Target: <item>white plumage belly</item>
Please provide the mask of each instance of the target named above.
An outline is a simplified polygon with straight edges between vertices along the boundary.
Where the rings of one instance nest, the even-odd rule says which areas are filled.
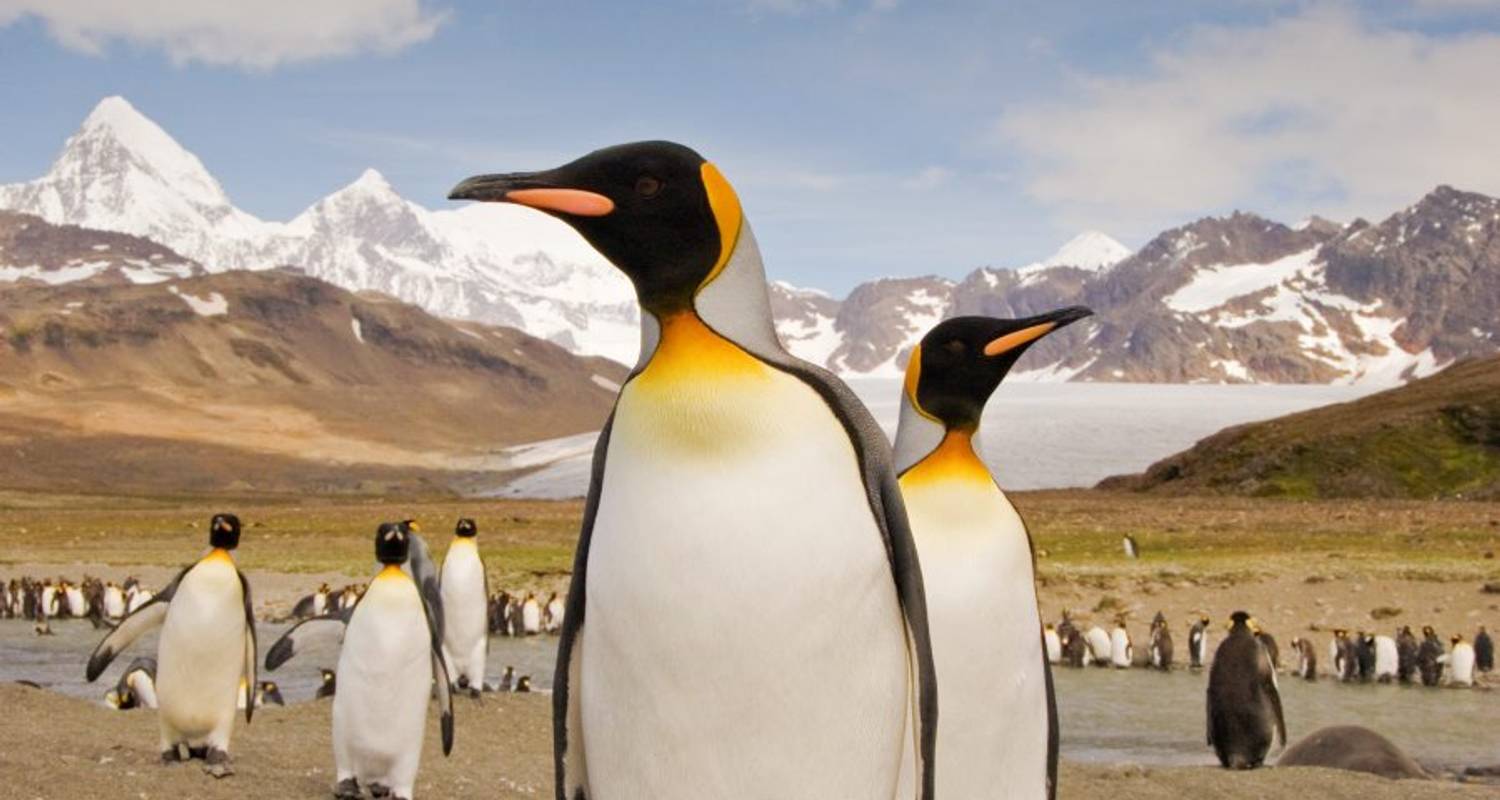
[[[627,388],[617,409],[590,549],[579,692],[588,778],[599,798],[699,798],[890,797],[894,789],[909,699],[906,637],[883,539],[874,522],[849,436],[817,393],[794,378],[778,373],[732,390],[711,391],[664,409]]]
[[[476,546],[471,540],[457,540],[450,547],[442,566],[441,591],[444,613],[444,641],[450,669],[455,675],[464,674],[482,683],[484,665],[471,663],[477,658],[482,659],[484,650],[479,646],[487,635],[487,598],[485,592],[485,577]]]
[[[420,753],[432,680],[431,639],[416,586],[408,578],[383,575],[375,579],[357,607],[346,632],[337,668],[338,690],[334,695],[333,732],[337,744],[354,762],[351,766],[362,782],[389,780],[388,773],[411,753]],[[415,774],[415,760],[410,767]]]
[[[959,800],[978,798],[1043,798],[1047,773],[1048,721],[1041,629],[1028,539],[1021,519],[994,484],[959,478],[904,486],[904,495],[923,570],[940,702],[936,781],[937,796]]]
[[[170,603],[159,641],[156,687],[160,713],[165,721],[193,745],[234,714],[245,662],[245,620],[243,590],[236,569],[227,557],[208,557],[198,563],[182,579]]]

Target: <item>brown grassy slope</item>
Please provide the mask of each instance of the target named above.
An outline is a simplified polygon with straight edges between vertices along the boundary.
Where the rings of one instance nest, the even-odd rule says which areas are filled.
[[[1099,488],[1172,493],[1210,493],[1297,497],[1383,497],[1500,499],[1500,356],[1462,362],[1428,378],[1347,403],[1332,405],[1267,421],[1229,428],[1202,441],[1190,449],[1157,462],[1140,475],[1107,478]]]
[[[309,483],[343,491],[368,479],[376,490],[393,482],[420,486],[439,471],[487,469],[486,457],[506,445],[597,429],[608,412],[614,393],[593,378],[621,381],[626,369],[603,359],[583,358],[516,330],[446,321],[384,296],[351,293],[289,271],[226,273],[151,285],[109,285],[99,280],[59,286],[0,285],[0,486],[77,491],[290,491]],[[171,289],[186,296],[227,302],[228,314],[203,317]],[[355,465],[345,480],[329,465]],[[245,463],[259,459],[261,468],[246,470]],[[245,481],[245,471],[265,476]]]

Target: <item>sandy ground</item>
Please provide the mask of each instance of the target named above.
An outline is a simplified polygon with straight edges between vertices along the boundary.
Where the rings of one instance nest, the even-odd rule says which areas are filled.
[[[14,800],[120,798],[328,798],[333,781],[328,700],[259,711],[252,726],[240,726],[233,744],[236,775],[219,781],[205,775],[197,765],[160,766],[157,760],[155,715],[150,711],[118,712],[51,693],[18,686],[0,686],[0,708],[8,721],[4,747],[0,749],[0,787]],[[427,798],[551,798],[550,699],[542,695],[487,696],[481,705],[464,699],[457,707],[456,744],[451,758],[442,758],[435,723],[431,721],[416,795]],[[1209,796],[1222,800],[1307,796],[1327,800],[1363,800],[1498,797],[1500,789],[1443,782],[1395,782],[1361,774],[1301,768],[1232,772],[1203,767],[1147,768],[1131,765],[1094,766],[1067,763],[1062,766],[1060,798],[1108,797],[1112,800],[1138,800]]]

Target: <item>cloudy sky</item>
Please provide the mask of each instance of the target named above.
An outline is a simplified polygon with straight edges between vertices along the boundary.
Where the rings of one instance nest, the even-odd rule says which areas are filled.
[[[201,157],[239,206],[265,218],[286,219],[373,165],[411,200],[436,208],[454,181],[474,172],[547,167],[603,145],[643,138],[679,139],[716,161],[740,190],[773,274],[838,292],[872,276],[930,273],[958,276],[980,265],[1013,266],[1044,256],[1080,229],[1101,229],[1134,248],[1162,229],[1205,215],[1246,208],[1289,222],[1317,212],[1337,219],[1388,214],[1440,183],[1500,195],[1500,0],[1417,0],[1406,2],[921,2],[917,0],[667,0],[645,3],[544,0],[0,0],[0,183],[42,174],[62,141],[102,96],[121,93]]]

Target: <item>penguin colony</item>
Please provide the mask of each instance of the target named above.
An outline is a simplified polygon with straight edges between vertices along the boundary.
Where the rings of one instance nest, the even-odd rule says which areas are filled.
[[[926,335],[909,359],[894,450],[861,402],[831,373],[790,356],[774,334],[761,254],[736,192],[716,167],[691,149],[668,142],[642,142],[599,150],[551,171],[478,175],[455,186],[449,199],[526,205],[569,224],[633,282],[642,312],[642,352],[598,441],[568,598],[489,592],[472,520],[461,520],[439,571],[411,520],[380,525],[373,545],[380,570],[365,586],[321,587],[296,605],[300,621],[269,649],[265,669],[274,671],[323,631],[343,634],[338,670],[323,675],[332,710],[336,797],[412,797],[429,702],[437,698],[444,755],[454,746],[453,691],[481,691],[490,635],[559,634],[553,701],[556,798],[849,797],[1055,797],[1058,734],[1051,665],[1132,667],[1138,656],[1124,616],[1082,632],[1068,616],[1043,626],[1036,600],[1033,551],[1026,526],[975,451],[984,404],[1029,345],[1091,312],[1074,307],[1019,320],[964,317],[944,321]],[[88,662],[90,681],[146,629],[163,628],[154,664],[138,659],[111,692],[114,705],[157,707],[163,761],[200,757],[214,776],[227,776],[233,715],[281,700],[275,683],[258,679],[250,586],[231,560],[240,521],[221,514],[213,519],[210,551],[154,596],[112,585],[19,587],[20,604],[42,622],[61,613],[119,620]],[[1274,739],[1286,740],[1276,685],[1277,646],[1239,611],[1213,654],[1208,618],[1196,620],[1186,638],[1189,667],[1209,667],[1208,740],[1226,767],[1256,767]],[[1429,629],[1411,654],[1393,640],[1396,659],[1421,673],[1465,675],[1493,660],[1493,645],[1454,638],[1450,653]],[[1361,676],[1389,666],[1391,648],[1371,637],[1338,642],[1331,660]],[[1167,621],[1158,614],[1142,655],[1155,669],[1172,669],[1175,653]],[[1292,646],[1308,676],[1316,653],[1298,638]],[[506,670],[505,688],[529,691],[530,679]],[[653,623],[664,606],[678,610],[671,625]],[[1128,534],[1121,542],[1127,558],[1141,555]]]

